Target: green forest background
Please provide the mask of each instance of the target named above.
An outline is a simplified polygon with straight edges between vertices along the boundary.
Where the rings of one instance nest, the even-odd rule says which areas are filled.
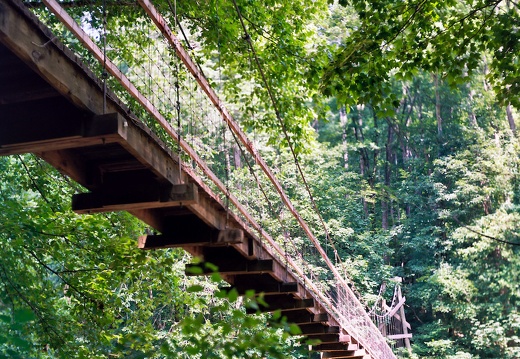
[[[381,284],[399,275],[406,300],[406,316],[412,327],[412,353],[400,352],[399,357],[426,358],[520,358],[520,231],[520,145],[518,136],[520,21],[519,4],[515,1],[464,0],[286,1],[200,1],[153,2],[173,24],[177,15],[197,58],[238,121],[253,137],[302,215],[312,218],[314,211],[295,168],[289,145],[293,148],[346,271],[367,304],[374,302]],[[33,155],[0,157],[0,356],[8,358],[311,358],[306,346],[292,336],[298,328],[265,316],[246,316],[242,303],[255,307],[255,301],[218,290],[219,277],[186,277],[183,266],[192,260],[186,253],[172,249],[148,252],[137,250],[137,238],[146,228],[127,213],[77,215],[70,211],[70,197],[84,190]],[[142,22],[130,5],[108,1],[107,29],[127,29],[127,36],[108,31],[107,39],[121,68],[131,69],[139,64],[130,42],[133,27]],[[103,29],[102,3],[91,2],[88,7],[72,2],[69,8],[94,29]],[[248,185],[248,171],[236,158],[231,167],[230,186],[238,192]],[[236,149],[214,146],[212,157],[222,172]],[[36,2],[30,5],[66,43],[70,38]],[[244,191],[238,194],[244,202],[255,202],[265,216],[263,226],[270,227],[268,206]],[[133,43],[145,43],[151,39],[132,39]],[[280,120],[290,137],[283,136]]]

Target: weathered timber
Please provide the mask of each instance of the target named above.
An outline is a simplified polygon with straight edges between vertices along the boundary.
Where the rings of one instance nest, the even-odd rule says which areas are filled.
[[[406,300],[406,298],[405,297],[401,297],[400,299],[399,297],[399,301],[387,315],[390,318],[394,316],[401,307],[402,306],[403,306]]]
[[[70,106],[65,106],[60,102],[59,111],[54,110],[51,115],[44,109],[48,104],[35,104],[43,113],[34,114],[30,116],[10,113],[10,116],[0,116],[0,125],[3,129],[0,135],[0,155],[5,155],[57,150],[105,144],[120,141],[124,130],[124,120],[115,116],[90,116],[86,113]],[[57,104],[53,104],[54,109]]]
[[[404,339],[408,339],[412,338],[412,334],[410,333],[405,333],[407,334],[403,334],[387,335],[388,340],[389,339],[395,340]]]
[[[222,246],[218,246],[218,244],[211,244],[202,248],[202,258],[206,261],[218,267],[219,271],[232,286],[229,288],[234,288],[241,294],[245,294],[248,290],[253,289],[258,293],[262,293],[265,295],[274,295],[284,293],[291,293],[301,298],[308,296],[306,290],[286,268],[282,267],[278,261],[273,261],[269,263],[269,267],[264,267],[267,263],[262,260],[244,258],[243,253],[237,250],[234,245]]]
[[[299,327],[304,335],[321,334],[339,334],[341,329],[337,326],[331,326],[320,323],[312,323],[310,324],[300,324]]]
[[[101,83],[91,79],[87,82],[81,81],[84,79],[77,78],[77,70],[82,66],[76,61],[66,61],[77,57],[63,45],[58,45],[52,42],[54,35],[46,28],[37,21],[36,17],[29,12],[19,2],[10,2],[8,6],[2,6],[0,13],[0,42],[4,43],[9,50],[21,59],[55,90],[82,110],[87,110],[91,113],[98,114],[103,113],[102,100]],[[84,66],[82,71],[88,71]],[[97,95],[101,101],[96,100]]]
[[[186,265],[188,274],[190,272],[189,268],[198,267],[202,269],[202,274],[209,274],[214,273],[213,266],[216,266],[218,273],[225,275],[232,275],[247,274],[251,275],[264,273],[273,271],[273,260],[247,260],[236,261],[223,261],[218,263],[211,262],[204,262]],[[209,263],[209,265],[205,264]]]
[[[346,358],[353,359],[363,359],[369,354],[363,349],[359,350],[349,351],[329,352],[326,352],[322,353],[322,358],[343,358],[348,359]]]
[[[73,196],[72,205],[72,210],[77,213],[91,213],[112,211],[129,210],[144,208],[155,208],[177,206],[196,203],[198,196],[197,188],[192,184],[181,184],[177,185],[167,184],[153,184],[145,185],[141,183],[130,182],[130,186],[123,186],[105,187],[95,192],[77,194]]]
[[[348,343],[330,343],[328,344],[321,344],[313,346],[312,349],[314,351],[328,352],[341,351],[352,351],[360,349],[358,344]]]
[[[296,293],[298,290],[298,284],[295,282],[269,283],[262,282],[260,283],[256,282],[253,276],[249,284],[231,285],[233,286],[222,288],[226,290],[236,289],[240,295],[246,294],[250,289],[254,289],[256,293],[261,294],[265,296],[276,295],[286,293]],[[233,283],[233,278],[229,280]]]
[[[307,335],[304,337],[308,340],[312,340],[314,342],[318,342],[319,344],[338,343],[342,340],[339,334],[309,334],[311,335]]]
[[[139,237],[138,244],[139,249],[154,249],[198,246],[217,245],[227,245],[240,243],[240,236],[232,235],[222,235],[222,232],[228,232],[232,230],[203,229],[205,225],[195,230],[192,236],[188,235],[183,231],[179,231],[182,233],[162,235],[144,235]],[[207,268],[205,274],[209,274],[211,271]],[[197,265],[204,267],[204,262]],[[197,233],[200,233],[203,232],[202,236],[198,236]],[[241,230],[233,229],[234,233]]]
[[[306,308],[310,308],[314,307],[314,299],[312,298],[299,299],[291,295],[283,294],[277,295],[270,295],[263,298],[268,307],[260,306],[259,311],[262,312],[273,312],[277,310],[282,310],[282,312],[301,309]],[[248,309],[248,313],[254,313],[257,311]]]
[[[323,322],[328,322],[330,318],[329,314],[325,312],[317,313],[313,313],[305,309],[303,310],[299,310],[291,311],[284,313],[284,317],[286,318],[287,322],[298,324],[312,323]]]

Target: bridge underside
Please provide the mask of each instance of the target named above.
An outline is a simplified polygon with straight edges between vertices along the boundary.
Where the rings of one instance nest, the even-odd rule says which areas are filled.
[[[286,271],[285,265],[234,215],[227,216],[224,204],[184,163],[180,171],[178,158],[112,94],[108,93],[105,110],[102,83],[80,62],[77,56],[55,40],[53,35],[18,1],[0,0],[0,129],[0,155],[34,153],[83,186],[86,192],[75,195],[72,201],[72,209],[79,214],[121,210],[126,210],[152,227],[160,234],[144,236],[139,239],[139,245],[142,249],[181,247],[208,262],[215,264],[224,278],[241,293],[251,289],[265,293],[269,311],[280,309],[290,322],[296,323],[309,338],[322,340],[312,349],[322,352],[322,358],[366,358],[370,357],[351,335],[343,330],[296,277]]]

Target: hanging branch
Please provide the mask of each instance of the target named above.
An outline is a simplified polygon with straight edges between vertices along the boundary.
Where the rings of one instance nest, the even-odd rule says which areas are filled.
[[[520,246],[520,242],[513,242],[497,238],[483,233],[473,229],[470,227],[462,223],[457,217],[457,216],[453,215],[452,217],[460,226],[477,235],[497,242],[510,245],[516,246]]]

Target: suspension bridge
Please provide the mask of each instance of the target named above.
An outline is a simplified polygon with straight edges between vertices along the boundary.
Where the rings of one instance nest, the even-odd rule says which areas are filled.
[[[16,0],[0,0],[0,155],[34,153],[85,188],[85,192],[76,194],[72,200],[72,210],[81,214],[111,211],[128,211],[154,230],[139,238],[138,244],[143,250],[179,247],[202,259],[194,273],[205,274],[205,262],[214,265],[225,280],[241,294],[249,290],[264,294],[267,306],[263,311],[280,310],[289,322],[298,324],[304,336],[320,341],[311,349],[321,353],[321,358],[396,358],[380,329],[386,324],[375,325],[345,278],[285,193],[282,186],[251,141],[241,129],[211,87],[202,70],[169,27],[167,22],[148,0],[140,0],[132,7],[139,15],[149,41],[148,45],[136,44],[149,60],[126,67],[113,61],[119,50],[107,47],[106,35],[84,26],[86,11],[67,12],[56,0],[44,0],[40,3],[23,3]],[[250,213],[254,203],[243,204],[231,191],[228,155],[211,155],[211,146],[220,146],[218,153],[228,153],[232,145],[237,162],[246,163],[260,196],[267,196],[264,188],[268,183],[291,218],[307,236],[323,268],[328,268],[328,274],[317,273],[289,236],[283,222],[279,221],[279,233],[268,233],[260,220]],[[214,165],[225,162],[224,181]],[[160,74],[164,84],[151,83],[154,74]],[[395,339],[408,339],[411,335],[405,332]],[[187,112],[194,107],[199,108],[196,116]],[[401,301],[401,322],[406,324]],[[241,187],[235,183],[233,192]],[[220,143],[212,142],[220,136]]]

